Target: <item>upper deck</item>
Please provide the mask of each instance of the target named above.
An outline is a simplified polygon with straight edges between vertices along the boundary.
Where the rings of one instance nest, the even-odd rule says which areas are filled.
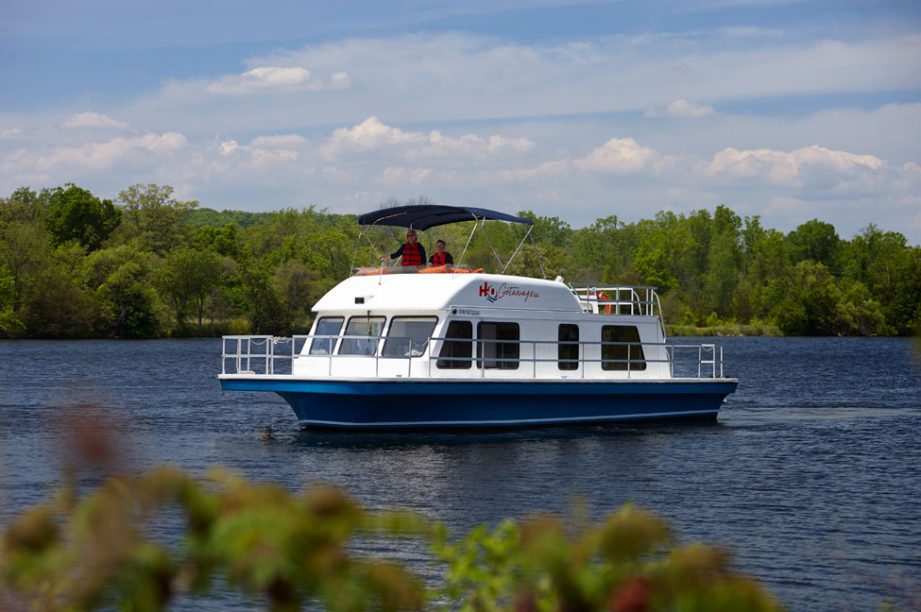
[[[547,280],[516,276],[474,272],[470,273],[438,273],[361,274],[348,278],[332,289],[314,305],[313,311],[318,313],[337,312],[439,312],[457,308],[528,311],[535,315],[540,312],[655,317],[661,321],[661,309],[655,288],[643,286],[573,287],[559,280]]]
[[[582,304],[571,288],[561,282],[513,276],[481,273],[447,274],[387,274],[350,277],[329,291],[312,309],[318,313],[334,311],[407,311],[430,312],[443,311],[453,307],[492,308],[554,312],[583,312]]]

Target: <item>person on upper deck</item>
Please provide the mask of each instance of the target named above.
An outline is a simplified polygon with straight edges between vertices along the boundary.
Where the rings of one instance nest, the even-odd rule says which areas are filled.
[[[444,240],[438,240],[436,243],[436,251],[429,260],[429,264],[434,267],[446,265],[453,265],[453,258],[451,254],[445,250],[446,244]]]
[[[417,242],[417,238],[416,231],[411,228],[407,231],[407,241],[394,253],[390,255],[389,259],[394,259],[402,256],[401,266],[421,266],[425,265],[426,255],[424,247]],[[381,261],[386,261],[387,257],[383,256]]]

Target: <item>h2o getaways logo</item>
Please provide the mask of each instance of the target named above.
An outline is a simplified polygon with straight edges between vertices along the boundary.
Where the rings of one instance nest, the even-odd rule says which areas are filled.
[[[520,298],[525,302],[532,298],[537,299],[540,297],[538,292],[531,289],[524,289],[516,286],[503,283],[497,286],[484,281],[479,288],[479,297],[485,297],[488,302],[493,303],[506,298]]]

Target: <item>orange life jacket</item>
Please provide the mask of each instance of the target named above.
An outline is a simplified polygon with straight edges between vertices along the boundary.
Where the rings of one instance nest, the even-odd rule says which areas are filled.
[[[424,265],[418,243],[412,244],[408,242],[404,244],[402,256],[402,266],[420,266]]]

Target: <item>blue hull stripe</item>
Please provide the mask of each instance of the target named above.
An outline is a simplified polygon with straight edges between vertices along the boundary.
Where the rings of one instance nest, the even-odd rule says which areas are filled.
[[[364,423],[363,426],[388,428],[401,427],[502,427],[557,424],[566,423],[581,423],[604,422],[623,420],[639,420],[678,417],[694,417],[715,416],[718,410],[706,410],[704,411],[683,411],[649,414],[635,414],[571,417],[556,417],[548,419],[497,420],[477,421],[439,421],[401,422],[397,421]],[[355,423],[336,421],[302,420],[306,424],[317,425],[329,427],[354,427]]]
[[[400,428],[439,428],[502,427],[692,417],[715,417],[725,397],[737,388],[735,380],[605,381],[545,382],[541,381],[502,382],[468,381],[380,381],[292,380],[245,378],[224,379],[220,381],[224,390],[276,392],[288,402],[301,422],[322,427],[379,429]]]

